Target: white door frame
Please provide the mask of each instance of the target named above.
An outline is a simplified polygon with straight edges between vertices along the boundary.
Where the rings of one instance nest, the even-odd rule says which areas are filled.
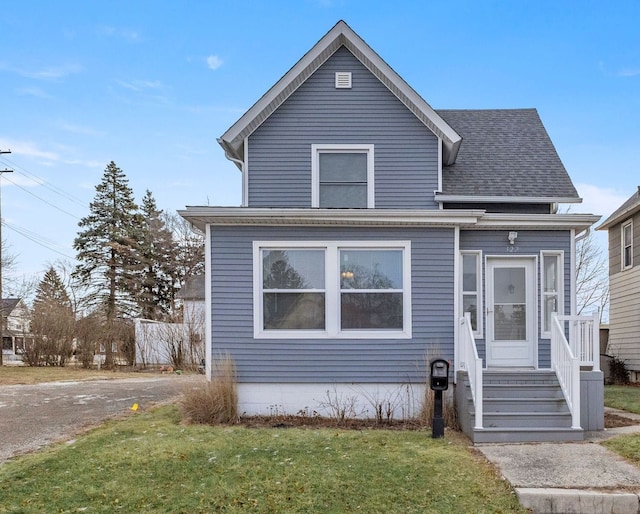
[[[486,349],[486,367],[512,367],[537,368],[538,339],[537,328],[537,256],[486,256],[485,279],[486,300],[485,305]],[[523,271],[524,275],[525,292],[523,296],[525,308],[525,321],[524,325],[525,333],[521,336],[510,338],[501,337],[498,341],[495,334],[495,319],[496,303],[494,283],[495,271],[504,268]],[[516,301],[515,305],[522,305],[522,301]],[[505,308],[504,303],[500,308]]]

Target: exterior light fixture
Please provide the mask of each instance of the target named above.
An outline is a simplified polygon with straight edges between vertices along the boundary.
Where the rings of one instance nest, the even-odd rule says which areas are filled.
[[[510,231],[508,235],[508,239],[510,244],[512,245],[515,244],[515,240],[516,240],[518,236],[518,232],[514,231]]]

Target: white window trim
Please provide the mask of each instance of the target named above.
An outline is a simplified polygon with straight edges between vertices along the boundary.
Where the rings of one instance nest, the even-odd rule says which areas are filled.
[[[312,208],[319,208],[319,202],[320,191],[319,182],[319,154],[324,152],[331,153],[367,153],[367,208],[375,208],[374,163],[374,144],[311,144],[312,162]]]
[[[482,251],[478,250],[464,250],[460,252],[460,272],[463,273],[463,255],[476,255],[476,275],[477,319],[477,326],[475,331],[473,331],[473,336],[479,339],[483,339],[483,323],[484,315],[482,296]],[[460,279],[460,313],[464,315],[464,297],[465,295],[463,278],[461,274]]]
[[[628,220],[621,225],[621,270],[625,270],[629,269],[633,267],[633,220]],[[628,246],[630,247],[630,261],[628,265],[625,265],[625,249],[626,245],[624,236],[626,227],[629,227],[630,235],[630,241]]]
[[[253,298],[254,338],[259,339],[410,339],[412,335],[411,255],[411,241],[253,241]],[[403,330],[340,330],[340,290],[339,251],[344,249],[397,249],[403,251]],[[263,328],[262,262],[261,253],[262,249],[325,249],[325,330],[267,330]]]
[[[540,251],[540,295],[540,317],[541,321],[540,330],[540,339],[551,339],[551,331],[545,331],[546,318],[545,303],[546,296],[557,296],[558,315],[564,315],[564,251]],[[557,293],[546,293],[544,289],[545,281],[545,274],[544,261],[545,257],[556,257],[558,269],[558,279],[559,281]]]

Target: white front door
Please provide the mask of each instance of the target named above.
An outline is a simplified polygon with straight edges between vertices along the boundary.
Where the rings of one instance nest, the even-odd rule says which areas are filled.
[[[495,366],[530,367],[535,366],[536,342],[536,319],[535,258],[525,257],[508,258],[502,257],[487,257],[486,276],[486,362],[488,367]]]

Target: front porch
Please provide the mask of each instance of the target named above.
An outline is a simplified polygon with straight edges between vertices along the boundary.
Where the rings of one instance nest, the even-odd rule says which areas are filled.
[[[523,369],[507,368],[487,369],[479,357],[468,314],[460,320],[459,343],[459,356],[457,364],[455,398],[459,421],[462,429],[474,443],[499,442],[583,441],[585,431],[603,430],[604,426],[603,379],[599,366],[599,314],[588,316],[553,316],[551,336],[551,369]]]

